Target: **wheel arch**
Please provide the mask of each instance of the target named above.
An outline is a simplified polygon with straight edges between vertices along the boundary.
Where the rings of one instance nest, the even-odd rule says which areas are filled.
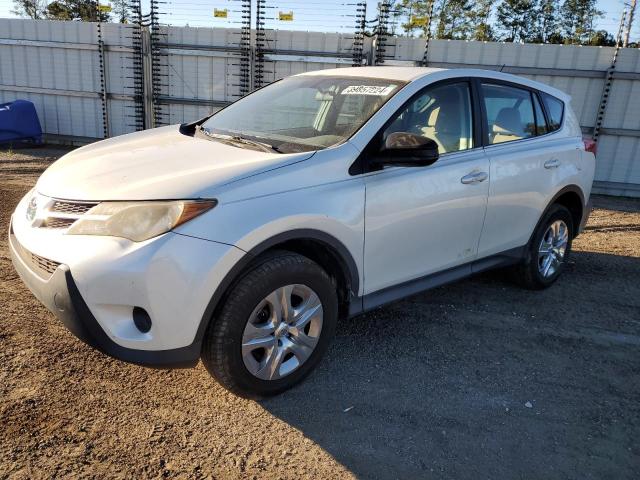
[[[573,239],[578,233],[578,229],[586,209],[584,193],[578,185],[572,184],[562,188],[552,196],[550,200],[540,216],[533,229],[529,239],[528,245],[530,244],[541,222],[554,204],[559,204],[565,206],[571,213],[574,224]]]
[[[586,207],[584,194],[581,188],[577,185],[568,185],[563,188],[554,195],[544,211],[543,216],[544,216],[552,205],[557,204],[562,205],[568,209],[572,216],[573,222],[573,237],[577,236]]]
[[[244,272],[253,267],[271,252],[282,250],[294,252],[307,257],[320,265],[334,280],[338,289],[341,316],[347,314],[350,301],[358,295],[360,285],[359,274],[356,262],[348,249],[342,242],[331,235],[319,230],[309,229],[298,229],[281,233],[261,242],[249,250],[231,269],[217,287],[203,314],[194,342],[201,344],[207,329],[217,310],[223,305],[226,296]]]

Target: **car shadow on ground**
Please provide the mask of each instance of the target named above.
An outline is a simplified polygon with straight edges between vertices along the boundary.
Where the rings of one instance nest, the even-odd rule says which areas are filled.
[[[259,402],[265,409],[305,434],[359,478],[603,478],[633,478],[640,454],[635,440],[640,422],[637,404],[638,380],[640,333],[639,258],[575,251],[564,275],[552,288],[539,292],[523,291],[506,280],[503,272],[493,272],[421,294],[340,324],[335,341],[318,369],[306,382],[283,395]],[[287,439],[273,439],[283,445]]]

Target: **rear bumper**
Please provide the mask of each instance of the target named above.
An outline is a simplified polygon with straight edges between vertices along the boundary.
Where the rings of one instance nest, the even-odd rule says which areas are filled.
[[[190,345],[184,347],[168,350],[143,350],[128,348],[114,342],[106,333],[93,315],[79,291],[67,265],[61,263],[47,280],[39,275],[29,266],[18,252],[19,245],[11,229],[9,235],[9,248],[13,264],[21,279],[36,297],[54,314],[58,317],[71,333],[84,342],[105,354],[124,361],[137,364],[162,368],[177,368],[194,366],[199,360],[201,343],[197,339]]]

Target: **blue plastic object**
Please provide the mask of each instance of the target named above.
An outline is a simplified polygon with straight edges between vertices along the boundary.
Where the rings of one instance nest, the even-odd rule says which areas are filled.
[[[9,103],[0,104],[0,143],[16,142],[30,140],[38,144],[42,142],[42,131],[36,110],[32,102],[24,100],[17,100]]]

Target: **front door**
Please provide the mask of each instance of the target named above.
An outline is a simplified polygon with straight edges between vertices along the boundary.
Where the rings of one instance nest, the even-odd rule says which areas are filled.
[[[463,81],[425,88],[397,113],[395,118],[382,134],[382,140],[391,133],[401,131],[423,135],[436,141],[441,155],[437,162],[427,167],[388,167],[366,175],[365,234],[364,262],[365,294],[381,291],[438,272],[468,263],[475,259],[486,208],[489,183],[489,163],[480,145],[475,145],[470,84]]]

